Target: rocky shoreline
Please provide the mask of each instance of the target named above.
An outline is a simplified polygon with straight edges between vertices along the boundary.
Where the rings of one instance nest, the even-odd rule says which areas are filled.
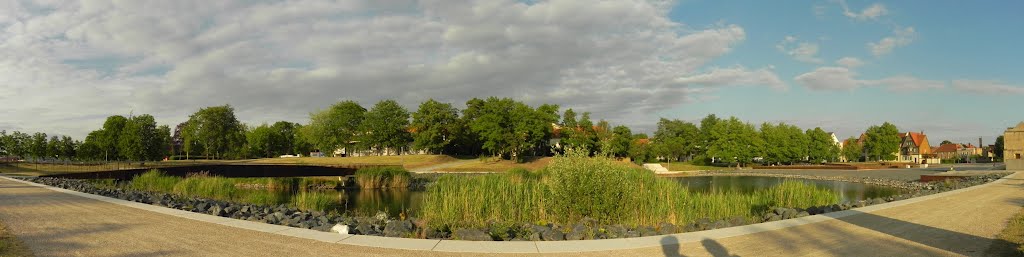
[[[415,218],[395,219],[381,212],[369,217],[355,217],[317,211],[302,211],[286,205],[268,206],[235,203],[194,197],[185,197],[169,194],[120,189],[100,188],[93,184],[82,180],[54,178],[26,177],[18,178],[28,181],[81,192],[188,211],[257,222],[302,228],[328,232],[341,230],[353,234],[393,237],[487,241],[551,241],[623,238],[661,235],[715,229],[815,215],[895,201],[973,186],[994,181],[1010,173],[991,174],[966,178],[952,182],[938,182],[926,183],[867,178],[854,178],[769,174],[747,174],[728,172],[727,175],[751,175],[755,176],[774,175],[793,178],[844,181],[896,187],[908,189],[913,192],[886,198],[880,198],[800,209],[796,208],[775,208],[767,211],[756,220],[751,221],[743,217],[735,217],[722,220],[701,219],[692,223],[679,225],[663,222],[656,226],[629,227],[622,225],[603,225],[593,219],[585,218],[574,224],[519,224],[513,225],[493,223],[483,228],[463,228],[451,230],[441,230],[429,228],[424,221]]]
[[[787,178],[804,179],[819,180],[834,181],[858,183],[890,187],[909,190],[931,190],[929,183],[913,181],[907,181],[892,179],[864,177],[832,176],[819,176],[803,175],[785,174],[763,173],[755,173],[738,171],[702,171],[692,176],[751,176],[772,177]]]

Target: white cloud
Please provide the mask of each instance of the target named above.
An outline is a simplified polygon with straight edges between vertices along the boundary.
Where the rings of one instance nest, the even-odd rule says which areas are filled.
[[[835,62],[838,65],[848,68],[856,68],[861,66],[865,63],[858,58],[852,57],[844,57],[839,59]]]
[[[912,27],[908,27],[903,29],[897,29],[893,31],[893,35],[886,37],[875,43],[868,43],[867,45],[871,52],[876,57],[891,53],[896,47],[902,47],[911,43],[916,36],[916,30]]]
[[[776,45],[776,49],[785,54],[790,56],[796,60],[811,63],[821,63],[822,61],[817,55],[819,50],[819,46],[817,43],[799,42],[799,39],[793,36],[786,36],[783,40]]]
[[[861,21],[868,20],[876,20],[880,17],[886,15],[888,12],[887,8],[883,5],[879,3],[875,3],[865,8],[859,12],[855,12],[850,9],[845,1],[846,0],[837,0],[843,10],[843,14],[847,17]]]
[[[1000,81],[984,80],[954,80],[952,83],[952,87],[958,91],[981,94],[1024,94],[1024,86],[1009,85]]]
[[[501,96],[518,98],[534,104],[547,102],[590,111],[601,117],[624,123],[650,118],[651,112],[706,98],[714,87],[734,85],[760,85],[778,88],[786,87],[770,68],[715,68],[706,66],[746,39],[746,31],[738,25],[720,25],[699,29],[672,21],[667,15],[671,2],[559,0],[528,2],[506,0],[461,2],[433,1],[385,1],[343,2],[323,0],[271,1],[57,1],[45,8],[27,8],[20,2],[0,3],[0,66],[0,128],[70,134],[80,137],[99,126],[105,116],[130,112],[154,114],[160,123],[175,124],[200,107],[231,103],[245,122],[306,121],[306,113],[347,98],[369,105],[382,98],[394,98],[410,108],[429,97],[459,104],[472,97]]]
[[[886,90],[894,92],[905,92],[941,89],[945,88],[946,83],[941,81],[925,80],[906,75],[896,76],[875,80],[865,80],[857,79],[858,74],[854,71],[845,67],[820,67],[813,71],[796,76],[794,80],[798,83],[812,90],[822,90],[851,91],[858,88],[868,86],[873,86],[884,87]]]

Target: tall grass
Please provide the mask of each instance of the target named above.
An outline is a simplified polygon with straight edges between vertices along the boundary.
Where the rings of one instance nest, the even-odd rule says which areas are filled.
[[[362,168],[356,171],[355,178],[360,188],[368,189],[379,188],[395,188],[408,187],[411,181],[411,176],[409,172],[403,168],[397,167],[386,166],[384,167],[376,167]]]
[[[153,169],[140,175],[135,175],[129,184],[130,188],[135,190],[165,192],[171,192],[176,184],[182,179],[180,177],[168,176],[161,171]]]
[[[583,154],[570,153],[556,158],[546,169],[536,172],[513,170],[506,173],[471,177],[461,176],[444,176],[428,188],[421,215],[432,226],[442,228],[471,227],[482,226],[490,222],[521,223],[573,223],[584,217],[591,217],[602,223],[638,226],[653,225],[663,222],[686,224],[702,218],[721,219],[740,217],[753,220],[769,209],[775,207],[804,208],[836,203],[840,197],[833,191],[798,181],[790,181],[749,194],[730,192],[695,193],[688,190],[675,181],[657,177],[648,171],[618,165],[611,160],[587,157]]]
[[[343,193],[339,192],[333,192],[301,191],[293,196],[292,202],[297,208],[305,210],[327,210],[339,205],[342,199],[344,199]]]

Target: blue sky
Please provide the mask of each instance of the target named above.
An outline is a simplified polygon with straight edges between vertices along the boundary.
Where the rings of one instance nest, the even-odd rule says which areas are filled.
[[[747,39],[731,53],[715,61],[715,65],[773,66],[781,79],[792,86],[786,92],[757,87],[736,87],[719,90],[716,100],[666,110],[660,114],[695,120],[708,113],[736,116],[746,120],[761,121],[788,121],[811,127],[818,120],[821,126],[841,131],[840,136],[849,136],[871,125],[886,121],[896,123],[902,130],[923,131],[938,129],[935,140],[947,139],[962,142],[975,142],[980,135],[990,143],[994,135],[1024,119],[1020,111],[1020,94],[972,94],[950,89],[949,83],[954,80],[995,80],[1011,85],[1024,85],[1024,75],[1018,71],[1024,64],[1023,35],[1013,31],[1024,31],[1024,21],[1019,12],[1024,9],[1024,2],[1012,1],[900,1],[886,2],[850,1],[845,4],[854,13],[875,4],[882,4],[888,12],[876,19],[860,20],[843,15],[842,3],[835,1],[684,1],[677,5],[670,14],[672,19],[696,27],[719,23],[738,24],[747,31]],[[844,57],[855,57],[865,63],[856,69],[860,79],[878,79],[891,76],[902,75],[945,82],[947,88],[894,92],[881,88],[860,88],[852,90],[822,91],[799,86],[793,78],[822,66],[838,66],[833,62]],[[818,56],[823,63],[809,63],[796,60],[775,48],[788,35],[819,45]],[[913,27],[915,32],[912,42],[881,56],[874,56],[866,44],[891,35],[894,29]]]
[[[787,122],[806,128],[821,127],[844,137],[855,136],[869,127],[889,120],[905,131],[924,131],[936,143],[946,139],[966,143],[983,136],[987,145],[1006,128],[1024,120],[1018,101],[1024,94],[1022,37],[1024,1],[763,1],[557,0],[535,1],[501,0],[454,1],[440,0],[306,0],[284,1],[205,0],[69,1],[15,0],[0,3],[0,130],[38,131],[82,138],[110,115],[152,114],[160,124],[177,125],[201,107],[231,104],[242,122],[254,125],[284,120],[306,124],[309,113],[343,100],[355,100],[367,107],[382,99],[394,99],[411,110],[429,98],[462,106],[469,98],[494,96],[515,98],[533,105],[553,103],[644,132],[652,132],[659,117],[696,121],[710,113],[756,122]]]

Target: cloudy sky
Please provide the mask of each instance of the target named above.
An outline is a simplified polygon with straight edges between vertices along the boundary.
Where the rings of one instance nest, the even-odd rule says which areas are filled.
[[[987,144],[1004,129],[1024,119],[1024,66],[1022,1],[896,1],[892,2],[824,0],[806,1],[532,1],[352,0],[240,1],[0,0],[0,129],[70,135],[79,138],[100,126],[106,115],[152,113],[161,124],[177,124],[203,106],[231,104],[242,121],[252,124],[282,120],[307,123],[308,113],[342,100],[357,100],[367,107],[384,98],[396,99],[411,109],[429,97],[461,106],[468,98],[493,96],[512,97],[532,104],[555,103],[649,132],[659,117],[696,121],[710,113],[757,122],[789,122],[806,128],[818,126],[847,138],[871,125],[891,120],[903,130],[926,132],[936,144],[943,139],[970,143],[983,135]]]

